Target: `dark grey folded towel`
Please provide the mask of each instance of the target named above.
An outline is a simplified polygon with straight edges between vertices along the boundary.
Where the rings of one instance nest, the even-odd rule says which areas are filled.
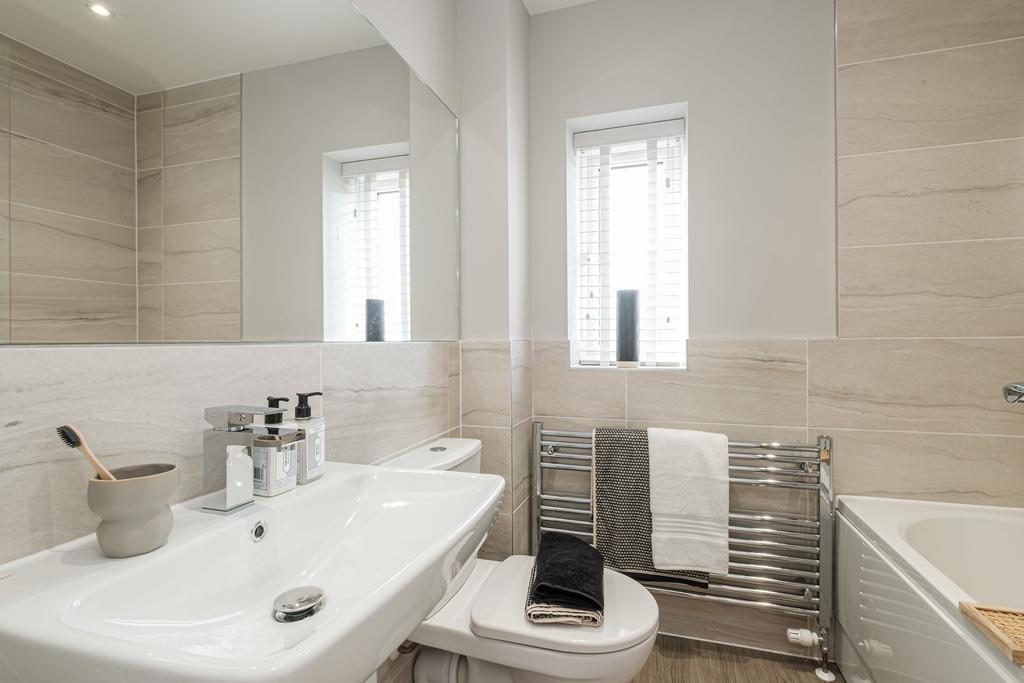
[[[594,433],[593,504],[594,508],[595,544],[609,566],[644,581],[675,581],[706,588],[709,580],[707,572],[662,570],[655,568],[652,557],[651,532],[649,453],[647,429],[599,428]]]
[[[603,622],[604,593],[603,588],[604,562],[600,553],[587,543],[571,535],[555,532],[545,532],[541,537],[527,596],[526,613],[529,619],[537,623],[567,623],[598,626]]]

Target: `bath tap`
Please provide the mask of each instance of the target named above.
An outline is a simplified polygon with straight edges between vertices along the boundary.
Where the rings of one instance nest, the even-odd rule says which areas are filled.
[[[1024,383],[1012,383],[1003,386],[1003,398],[1009,403],[1021,403],[1024,399]]]

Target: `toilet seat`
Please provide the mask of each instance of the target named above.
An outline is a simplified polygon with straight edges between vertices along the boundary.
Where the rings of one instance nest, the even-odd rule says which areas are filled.
[[[505,594],[509,599],[505,611],[495,607],[495,623],[488,620],[488,606],[480,608],[477,628],[496,637],[481,636],[473,628],[473,611],[480,599],[484,605],[495,597],[494,584],[484,593],[483,589],[488,580],[503,564],[480,559],[465,584],[435,615],[421,623],[410,636],[410,640],[424,646],[503,666],[538,673],[547,680],[609,681],[628,680],[639,671],[650,652],[657,634],[658,618],[657,604],[646,589],[624,576],[609,570],[605,573],[605,625],[600,629],[555,625],[537,625],[527,622],[522,629],[508,624],[514,623],[513,614],[525,622],[525,590],[533,560],[530,556],[514,556],[504,561],[514,567],[506,569],[517,576],[524,572],[522,587],[497,586],[497,594]],[[616,605],[623,605],[630,601],[637,605],[625,623],[639,623],[631,620],[642,615],[642,627],[637,629],[623,628],[624,636],[616,637],[613,633],[620,628]],[[643,638],[642,633],[647,637],[636,644],[616,650],[635,638]],[[504,639],[510,638],[543,644],[529,644]],[[572,644],[573,637],[581,639],[585,644]],[[587,652],[568,651],[581,648],[590,648]]]
[[[638,583],[615,571],[604,570],[605,620],[600,628],[552,624],[538,625],[530,622],[525,615],[525,601],[535,558],[528,556],[512,556],[494,568],[481,587],[471,610],[470,628],[477,636],[516,644],[568,653],[591,654],[616,652],[642,643],[656,632],[658,624],[658,607],[652,595]]]

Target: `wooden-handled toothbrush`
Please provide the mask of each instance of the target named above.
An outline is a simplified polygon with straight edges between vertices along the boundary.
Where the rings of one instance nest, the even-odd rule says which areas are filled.
[[[61,440],[66,446],[79,450],[96,471],[100,479],[111,481],[117,480],[112,474],[99,460],[93,453],[78,430],[72,425],[69,424],[58,427],[56,430]]]

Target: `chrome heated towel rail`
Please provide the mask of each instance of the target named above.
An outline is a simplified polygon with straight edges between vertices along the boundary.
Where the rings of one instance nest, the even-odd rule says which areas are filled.
[[[729,521],[729,572],[725,575],[711,575],[707,588],[668,582],[644,582],[652,592],[681,594],[697,599],[756,608],[815,620],[826,651],[833,618],[832,581],[833,541],[833,517],[831,437],[819,436],[816,444],[729,442],[729,463],[731,494]],[[560,491],[551,481],[560,470],[590,476],[593,462],[593,433],[544,429],[542,422],[533,422],[534,489],[532,542],[535,553],[540,534],[550,530],[569,533],[593,542],[594,506],[589,493]],[[803,491],[805,495],[785,499],[784,491]],[[753,496],[742,493],[748,487],[757,487],[761,495]]]

